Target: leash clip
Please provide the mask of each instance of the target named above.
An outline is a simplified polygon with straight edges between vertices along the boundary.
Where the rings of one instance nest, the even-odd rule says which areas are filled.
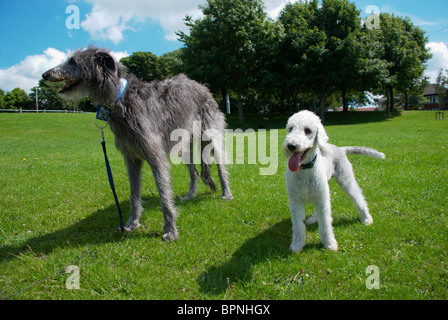
[[[108,127],[109,123],[108,121],[107,121],[105,126],[102,126],[101,124],[101,126],[97,124],[97,118],[94,119],[94,124],[95,124],[97,128],[104,129]]]
[[[104,141],[104,137],[103,126],[100,127],[101,131],[101,143],[105,142]]]

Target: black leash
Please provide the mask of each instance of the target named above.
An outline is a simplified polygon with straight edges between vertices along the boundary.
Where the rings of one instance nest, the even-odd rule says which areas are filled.
[[[109,161],[107,156],[105,138],[104,140],[103,126],[98,126],[96,122],[97,118],[99,120],[106,121],[106,126],[107,128],[109,117],[111,112],[115,109],[116,105],[123,95],[126,89],[128,81],[124,78],[121,78],[118,86],[116,90],[115,89],[116,98],[114,102],[108,99],[107,99],[102,103],[98,105],[98,107],[95,121],[95,125],[101,129],[101,142],[105,158],[106,165],[109,182],[111,188],[114,196],[115,201],[119,216],[120,226],[121,231],[124,232],[124,228],[122,216],[121,211],[115,189],[112,173],[110,167]]]
[[[109,182],[110,186],[112,190],[116,205],[119,217],[120,226],[120,230],[124,233],[124,228],[122,215],[117,195],[116,194],[113,178],[109,162],[107,155],[105,139],[104,140],[103,126],[100,127],[101,131],[101,143],[105,158],[106,165]]]

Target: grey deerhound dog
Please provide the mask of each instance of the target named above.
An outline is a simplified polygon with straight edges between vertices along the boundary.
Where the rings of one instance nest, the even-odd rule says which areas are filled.
[[[187,141],[181,141],[189,155],[182,154],[183,159],[191,157],[190,147],[193,143],[193,137],[199,137],[208,130],[213,130],[214,136],[207,139],[212,144],[215,158],[225,159],[224,143],[225,117],[207,88],[182,74],[166,80],[146,83],[127,73],[125,66],[115,60],[107,49],[92,47],[80,49],[71,54],[68,61],[42,74],[43,79],[53,82],[66,81],[59,93],[64,99],[73,100],[88,96],[93,104],[99,107],[97,118],[108,121],[115,136],[115,144],[124,156],[130,184],[130,216],[125,226],[125,230],[131,232],[138,228],[142,210],[140,191],[141,187],[141,169],[145,160],[152,169],[158,190],[165,222],[163,239],[169,241],[176,240],[178,236],[176,224],[177,211],[174,205],[170,169],[169,152],[178,141],[171,141],[171,133],[178,128],[188,133]],[[225,161],[216,161],[222,190],[222,198],[228,200],[233,199],[229,186]],[[211,163],[201,158],[201,177],[204,183],[215,192],[216,186],[210,175]],[[191,181],[187,199],[194,198],[199,175],[193,161],[187,161]],[[203,142],[200,148],[204,148]]]

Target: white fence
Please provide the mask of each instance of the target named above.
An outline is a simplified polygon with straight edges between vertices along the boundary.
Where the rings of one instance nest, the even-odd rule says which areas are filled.
[[[0,109],[0,112],[15,113],[93,113],[91,112],[80,111],[66,110],[48,110],[42,109],[44,110],[22,109]]]

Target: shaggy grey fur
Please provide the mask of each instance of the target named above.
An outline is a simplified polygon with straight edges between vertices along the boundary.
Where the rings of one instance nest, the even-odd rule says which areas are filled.
[[[122,152],[127,169],[131,192],[130,199],[131,214],[125,226],[125,231],[133,231],[139,227],[139,220],[143,210],[140,197],[142,165],[145,161],[151,166],[158,190],[165,221],[163,240],[177,240],[178,234],[176,223],[177,212],[173,202],[173,192],[171,183],[170,164],[168,156],[172,146],[180,142],[169,140],[174,129],[185,129],[189,135],[189,141],[181,141],[189,151],[194,137],[201,137],[202,132],[211,129],[219,134],[211,138],[215,158],[225,158],[224,142],[225,117],[207,88],[181,74],[170,79],[148,83],[142,82],[132,75],[126,73],[126,68],[112,57],[109,50],[93,47],[77,50],[69,57],[68,61],[44,73],[42,77],[50,82],[66,81],[59,94],[66,99],[72,100],[87,96],[95,106],[107,100],[116,101],[115,91],[121,78],[127,79],[128,83],[125,92],[110,114],[109,123],[115,138],[116,148]],[[222,189],[222,198],[229,200],[233,198],[229,187],[227,171],[223,161],[217,161],[218,173]],[[201,179],[214,191],[217,187],[210,175],[211,163],[202,159]],[[191,181],[187,199],[194,198],[199,175],[194,164],[186,164],[189,170]],[[193,132],[195,121],[202,124],[201,132]]]

